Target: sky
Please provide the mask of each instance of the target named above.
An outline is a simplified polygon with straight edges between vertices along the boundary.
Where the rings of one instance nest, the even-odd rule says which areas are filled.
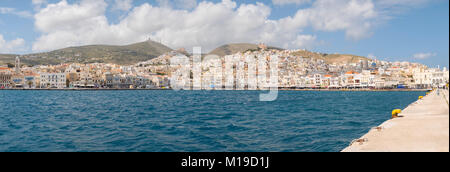
[[[433,67],[439,66],[449,68],[449,0],[263,0],[259,1],[247,0],[0,0],[0,54],[24,54],[49,51],[72,46],[90,45],[94,44],[125,45],[151,39],[162,43],[174,49],[183,48],[190,50],[196,46],[202,47],[202,52],[208,52],[221,45],[231,43],[261,43],[288,49],[306,49],[318,52],[352,54],[390,61],[403,61],[418,62]]]

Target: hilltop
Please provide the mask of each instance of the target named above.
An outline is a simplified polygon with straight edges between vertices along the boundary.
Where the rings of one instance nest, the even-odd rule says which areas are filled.
[[[259,46],[256,44],[241,43],[237,43],[235,44],[227,44],[219,47],[210,52],[209,54],[212,54],[217,55],[222,57],[223,56],[235,54],[239,52],[243,52],[251,50],[258,50]],[[271,49],[282,50],[281,48],[271,47],[267,47],[267,49]]]
[[[155,58],[165,53],[172,51],[172,49],[162,44],[152,41],[147,41],[143,42],[124,46],[106,45],[92,45],[76,47],[71,47],[48,52],[24,55],[20,57],[23,64],[32,65],[70,63],[113,63],[123,65],[129,65]],[[16,55],[0,55],[0,63],[14,63],[14,59]]]

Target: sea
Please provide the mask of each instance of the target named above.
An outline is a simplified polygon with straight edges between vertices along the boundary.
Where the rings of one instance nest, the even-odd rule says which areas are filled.
[[[260,91],[188,91],[154,90],[71,91],[37,90],[32,91],[18,90],[0,90],[0,151],[5,152],[338,152],[347,147],[352,140],[359,138],[372,128],[381,124],[390,118],[392,109],[402,109],[417,100],[418,96],[425,95],[425,92],[391,91],[279,91],[277,100],[270,102],[259,102],[259,95],[268,92]]]

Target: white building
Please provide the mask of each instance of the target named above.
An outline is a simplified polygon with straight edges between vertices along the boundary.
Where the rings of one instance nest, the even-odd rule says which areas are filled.
[[[432,73],[431,78],[432,85],[436,87],[441,87],[445,86],[445,84],[449,81],[447,80],[446,82],[446,77],[448,77],[448,73],[447,75],[445,71],[447,69],[444,69],[444,71],[438,69],[434,69],[431,73]]]
[[[439,86],[441,87],[445,85],[448,81],[448,72],[446,69],[442,70],[440,70],[436,68],[428,69],[420,68],[414,70],[414,74],[413,77],[417,88],[418,87],[424,88],[431,87],[435,87]]]
[[[63,73],[42,73],[44,74],[40,74],[40,87],[43,88],[60,88],[58,89],[66,88],[66,75]]]

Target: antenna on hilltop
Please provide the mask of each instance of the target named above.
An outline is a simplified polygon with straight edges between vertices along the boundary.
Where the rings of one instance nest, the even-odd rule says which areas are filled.
[[[163,34],[162,32],[161,42],[159,43],[163,44],[163,40],[165,36],[166,33],[165,30],[162,30]]]

